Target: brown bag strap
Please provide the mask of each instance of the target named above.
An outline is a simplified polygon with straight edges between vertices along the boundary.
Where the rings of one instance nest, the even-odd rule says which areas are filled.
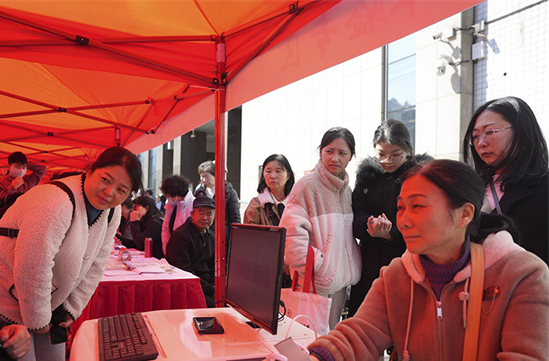
[[[475,243],[471,243],[471,273],[469,298],[467,310],[466,325],[462,361],[477,361],[477,356],[480,327],[480,320],[483,294],[484,284],[484,255],[482,245]]]

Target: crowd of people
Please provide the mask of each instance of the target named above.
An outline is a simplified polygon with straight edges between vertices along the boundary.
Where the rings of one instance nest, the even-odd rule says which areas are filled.
[[[286,227],[284,287],[294,283],[296,291],[303,290],[307,253],[314,252],[314,286],[319,295],[332,299],[328,325],[332,331],[309,346],[311,360],[376,360],[388,349],[401,360],[461,360],[471,305],[467,302],[473,286],[470,282],[478,246],[484,256],[484,285],[477,359],[546,360],[549,347],[549,216],[548,147],[534,114],[526,103],[515,96],[488,101],[473,114],[463,140],[463,161],[434,159],[427,154],[415,155],[410,134],[403,122],[387,118],[375,130],[372,142],[374,156],[361,160],[353,188],[346,167],[356,154],[354,135],[344,127],[331,128],[323,135],[318,148],[319,159],[312,172],[297,180],[288,159],[280,153],[266,156],[256,193],[243,214],[242,223]],[[101,279],[114,238],[128,248],[145,249],[146,238],[152,239],[152,256],[199,276],[208,307],[215,307],[215,162],[206,160],[198,168],[200,183],[193,192],[189,180],[180,174],[164,178],[157,197],[152,190],[143,190],[141,164],[136,156],[120,146],[106,149],[85,173],[73,175],[37,187],[47,168],[30,163],[20,151],[9,156],[9,171],[0,180],[0,360],[3,356],[26,360],[63,360],[64,344],[52,345],[48,338],[53,312],[61,312],[65,321],[59,325],[66,328],[79,316]],[[225,174],[220,181],[225,182],[225,251],[230,243],[230,225],[241,222],[239,198]],[[37,273],[29,280],[27,276],[29,268]],[[349,317],[341,318],[347,304]],[[45,213],[41,204],[50,205]]]

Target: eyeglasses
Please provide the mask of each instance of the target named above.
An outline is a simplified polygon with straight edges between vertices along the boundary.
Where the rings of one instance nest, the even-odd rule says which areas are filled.
[[[474,132],[468,135],[468,143],[472,146],[474,146],[478,144],[481,137],[484,141],[488,142],[492,141],[494,139],[497,132],[503,130],[511,129],[514,127],[510,126],[512,127],[508,127],[497,129],[489,129],[482,131],[484,132],[477,133],[479,132]]]
[[[402,160],[405,155],[405,152],[400,152],[402,153],[389,155],[380,154],[376,154],[375,157],[378,161],[380,163],[384,163],[389,162],[393,163]]]

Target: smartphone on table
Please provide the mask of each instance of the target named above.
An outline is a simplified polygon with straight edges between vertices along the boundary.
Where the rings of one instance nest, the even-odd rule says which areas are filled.
[[[193,320],[196,328],[199,334],[224,334],[224,329],[217,319],[216,317],[194,317]]]

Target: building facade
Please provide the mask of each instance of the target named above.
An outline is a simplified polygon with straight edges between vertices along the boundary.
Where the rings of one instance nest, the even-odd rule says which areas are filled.
[[[476,108],[488,100],[508,95],[520,97],[531,106],[546,137],[549,133],[549,78],[545,60],[549,55],[548,25],[549,5],[545,0],[488,0],[472,8],[443,20],[404,38],[257,98],[230,112],[228,118],[227,164],[229,169],[228,178],[238,192],[243,208],[256,194],[261,165],[266,157],[274,153],[284,154],[289,160],[297,179],[313,169],[319,159],[318,146],[325,131],[334,125],[348,128],[355,135],[357,156],[349,163],[348,170],[353,186],[357,164],[365,157],[373,154],[373,132],[383,119],[391,117],[404,121],[414,136],[415,153],[427,153],[436,158],[460,159],[461,143],[471,115]],[[193,178],[196,174],[196,166],[201,162],[214,157],[213,121],[192,132],[177,138],[169,145],[163,145],[141,155],[149,178],[144,181],[158,194],[162,176],[177,173]]]

